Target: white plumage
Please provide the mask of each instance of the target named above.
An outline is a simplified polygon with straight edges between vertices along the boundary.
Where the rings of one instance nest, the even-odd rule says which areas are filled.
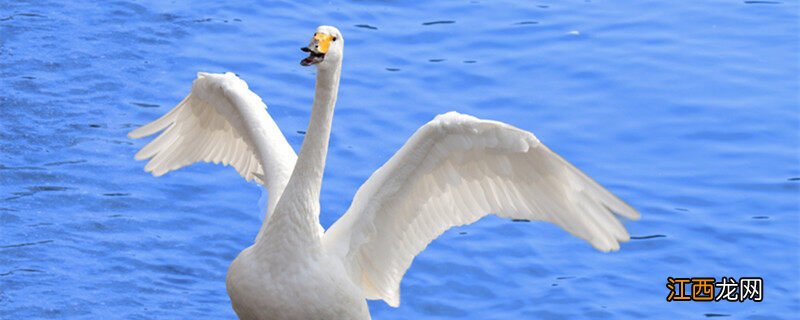
[[[160,118],[129,133],[130,138],[140,138],[165,130],[159,136],[144,147],[134,156],[138,160],[150,159],[144,169],[157,177],[199,161],[218,163],[234,167],[240,175],[248,181],[254,180],[269,190],[269,209],[273,208],[288,180],[297,158],[295,153],[274,121],[267,112],[266,106],[260,98],[248,88],[247,84],[232,73],[214,74],[200,72],[193,84],[191,93],[172,110]]]
[[[449,228],[472,223],[490,213],[507,218],[545,221],[554,223],[576,236],[588,241],[600,251],[618,250],[620,241],[627,241],[630,237],[611,210],[629,218],[638,218],[638,213],[542,144],[533,134],[499,122],[483,120],[451,112],[439,116],[418,130],[395,156],[373,174],[358,191],[348,212],[328,230],[323,241],[328,248],[340,254],[361,279],[367,298],[384,300],[392,306],[399,306],[399,283],[414,257],[432,241]]]
[[[232,74],[198,74],[190,94],[174,109],[162,117],[130,133],[134,139],[164,131],[136,154],[136,159],[150,159],[145,169],[158,176],[198,161],[221,163],[233,166],[247,181],[254,180],[267,188],[269,200],[264,222],[254,245],[241,252],[228,271],[228,292],[237,315],[243,319],[370,319],[364,299],[382,299],[392,306],[400,304],[399,286],[403,276],[417,254],[450,227],[472,223],[490,213],[507,218],[552,222],[601,251],[618,250],[620,242],[629,240],[628,233],[615,214],[634,219],[640,217],[636,211],[545,146],[531,133],[500,122],[483,120],[453,112],[441,115],[419,129],[389,161],[374,173],[358,191],[348,211],[323,234],[319,225],[319,193],[342,62],[344,39],[335,27],[321,26],[307,49],[311,54],[302,64],[318,64],[317,84],[310,125],[298,158],[268,113],[262,100],[249,90],[246,83]]]

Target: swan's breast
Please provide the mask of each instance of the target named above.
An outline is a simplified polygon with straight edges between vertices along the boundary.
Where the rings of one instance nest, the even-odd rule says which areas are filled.
[[[234,309],[240,319],[253,320],[316,319],[370,319],[368,309],[361,289],[351,282],[341,269],[326,258],[306,261],[296,261],[288,262],[275,257],[271,258],[258,257],[252,253],[251,247],[242,251],[229,268],[226,280],[227,289]]]

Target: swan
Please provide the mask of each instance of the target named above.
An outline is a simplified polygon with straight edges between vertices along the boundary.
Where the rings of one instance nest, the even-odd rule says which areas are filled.
[[[319,197],[343,57],[344,39],[337,27],[319,26],[309,45],[300,49],[310,54],[300,64],[317,68],[315,91],[309,125],[298,156],[268,113],[265,103],[235,74],[199,73],[187,97],[165,115],[128,133],[130,138],[140,138],[162,132],[135,154],[137,160],[149,159],[144,169],[156,177],[199,161],[219,163],[231,166],[245,179],[263,185],[268,197],[262,224],[253,245],[240,252],[227,270],[226,287],[234,310],[240,319],[371,319],[365,299],[381,299],[395,308],[400,304],[399,284],[414,258],[432,241],[449,228],[472,223],[489,214],[512,219],[540,220],[553,223],[604,252],[618,250],[620,243],[629,240],[629,234],[617,216],[638,220],[639,213],[544,145],[530,132],[496,121],[484,120],[454,112],[439,115],[416,131],[399,151],[360,187],[346,213],[326,231],[319,223]]]

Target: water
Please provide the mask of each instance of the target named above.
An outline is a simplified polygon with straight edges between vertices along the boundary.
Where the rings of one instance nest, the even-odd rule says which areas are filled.
[[[399,310],[378,301],[369,303],[374,319],[693,318],[796,319],[800,313],[800,152],[798,4],[792,1],[729,1],[565,1],[508,2],[468,1],[416,5],[400,2],[338,1],[203,3],[144,2],[4,1],[0,9],[0,319],[234,319],[223,284],[228,263],[255,237],[259,224],[257,213],[258,188],[244,182],[232,169],[199,164],[157,179],[141,171],[144,164],[131,158],[145,142],[126,139],[126,132],[166,112],[186,94],[197,71],[235,71],[263,98],[294,148],[299,148],[307,122],[313,87],[313,70],[299,66],[300,50],[320,23],[339,26],[347,41],[343,77],[322,196],[322,224],[328,227],[347,208],[357,187],[401,146],[417,127],[449,109],[503,121],[535,132],[541,140],[643,212],[641,221],[626,224],[635,238],[615,254],[602,254],[553,226],[540,223],[514,223],[491,218],[447,232],[418,257],[404,279]],[[764,302],[666,303],[666,277],[762,276],[765,282]]]

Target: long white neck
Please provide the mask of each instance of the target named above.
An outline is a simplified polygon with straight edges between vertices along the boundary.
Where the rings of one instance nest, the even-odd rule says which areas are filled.
[[[255,245],[260,246],[270,243],[280,243],[285,249],[298,250],[318,248],[320,243],[319,202],[321,185],[325,164],[334,109],[338,90],[341,68],[341,60],[336,64],[318,68],[314,100],[309,125],[295,167],[283,193],[268,221],[264,221],[260,232],[263,236],[258,238]]]

